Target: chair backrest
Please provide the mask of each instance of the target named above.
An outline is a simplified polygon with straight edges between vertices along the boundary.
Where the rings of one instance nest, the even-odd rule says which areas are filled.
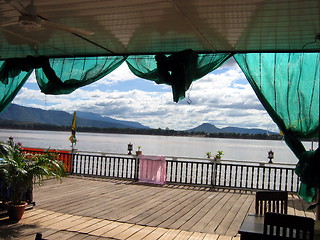
[[[255,214],[262,215],[263,215],[267,212],[273,212],[287,214],[288,193],[285,191],[257,191],[256,193],[255,208]]]
[[[270,212],[266,212],[264,220],[264,229],[263,233],[265,237],[264,239],[282,239],[309,240],[313,240],[314,230],[314,220],[311,218],[297,216]]]

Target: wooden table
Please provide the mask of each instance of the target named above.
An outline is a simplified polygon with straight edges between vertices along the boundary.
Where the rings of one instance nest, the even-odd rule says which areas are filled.
[[[260,215],[255,215],[251,214],[253,215],[247,215],[242,224],[238,232],[240,235],[240,240],[248,240],[261,239],[261,235],[263,235],[264,217]]]
[[[253,215],[247,215],[247,216],[244,220],[238,232],[240,235],[240,240],[262,240],[263,238],[264,218],[264,217],[260,215],[256,215],[252,214]],[[320,240],[320,221],[315,221],[314,236],[314,240]]]

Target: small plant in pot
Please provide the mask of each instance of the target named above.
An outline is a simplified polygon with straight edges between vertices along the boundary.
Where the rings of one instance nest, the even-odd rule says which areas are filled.
[[[214,157],[214,160],[221,160],[222,156],[223,154],[224,156],[223,151],[217,151],[217,153]]]
[[[138,150],[136,151],[136,155],[141,155],[142,154],[142,150],[140,149],[143,147],[139,146],[138,145]]]
[[[33,188],[33,185],[39,185],[43,184],[45,179],[53,177],[59,180],[67,176],[67,173],[63,162],[59,161],[57,154],[47,152],[43,154],[23,154],[20,150],[20,146],[16,144],[1,144],[2,150],[0,153],[0,157],[3,159],[0,165],[0,172],[3,182],[9,193],[8,209],[9,219],[16,222],[20,220],[24,212],[26,204],[25,200],[26,192]]]

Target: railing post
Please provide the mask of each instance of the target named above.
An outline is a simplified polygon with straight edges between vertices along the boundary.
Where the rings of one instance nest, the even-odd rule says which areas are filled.
[[[74,173],[74,151],[76,150],[72,149],[71,152],[70,167],[70,174]]]
[[[216,161],[212,161],[211,164],[212,162],[212,171],[211,182],[211,186],[213,189],[216,185],[216,181],[217,167]]]
[[[136,182],[139,181],[139,167],[140,159],[138,154],[135,158],[135,166],[134,179]]]

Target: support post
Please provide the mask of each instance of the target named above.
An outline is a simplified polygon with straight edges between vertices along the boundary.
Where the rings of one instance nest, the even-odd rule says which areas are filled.
[[[72,141],[72,145],[71,148],[72,146],[71,153],[70,168],[70,174],[74,173],[74,155],[75,147],[74,149],[74,144]]]
[[[320,207],[318,204],[316,207],[316,220],[320,220]],[[320,201],[320,190],[318,187],[317,192],[317,201],[316,201],[319,205]],[[319,130],[318,141],[318,150],[320,146],[320,132]],[[319,99],[319,117],[318,115],[319,122],[320,124],[320,97]],[[319,93],[320,91],[320,83],[319,85]]]
[[[320,206],[318,205],[320,201],[320,190],[318,187],[317,192],[317,199],[316,203],[317,203],[315,211],[316,211],[315,214],[316,220],[320,220]]]
[[[211,182],[211,186],[213,189],[216,185],[217,165],[217,161],[215,160],[213,161],[212,162],[212,171]]]
[[[139,167],[140,163],[140,159],[139,155],[136,155],[135,158],[135,174],[134,179],[137,183],[139,180],[139,169],[140,169]]]

